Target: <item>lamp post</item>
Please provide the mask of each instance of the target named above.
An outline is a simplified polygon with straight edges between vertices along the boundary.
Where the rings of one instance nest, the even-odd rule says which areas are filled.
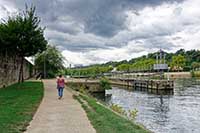
[[[72,77],[71,64],[69,64],[70,75],[70,79]]]
[[[46,52],[44,52],[44,80],[46,77]]]

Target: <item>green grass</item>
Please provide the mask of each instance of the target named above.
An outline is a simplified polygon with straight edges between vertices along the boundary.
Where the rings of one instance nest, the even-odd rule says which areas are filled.
[[[93,98],[83,95],[75,96],[75,97],[82,105],[82,106],[85,110],[91,123],[98,133],[148,133],[151,131],[148,131],[141,126],[138,125],[112,112],[112,111],[105,107],[97,103],[97,101]]]
[[[26,130],[26,128],[31,120],[43,96],[43,86],[42,82],[23,82],[25,83],[11,85],[5,88],[0,89],[0,132],[3,133],[20,133]]]

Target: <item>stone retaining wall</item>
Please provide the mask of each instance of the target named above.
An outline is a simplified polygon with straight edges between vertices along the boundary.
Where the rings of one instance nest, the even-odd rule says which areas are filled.
[[[20,68],[20,63],[21,61],[19,57],[15,56],[10,56],[0,55],[0,88],[4,86],[8,86],[9,85],[17,82],[18,80]],[[32,76],[33,72],[33,66],[30,62],[25,59],[24,60],[24,65],[23,63],[24,67],[23,66],[24,70],[24,79],[26,79]]]

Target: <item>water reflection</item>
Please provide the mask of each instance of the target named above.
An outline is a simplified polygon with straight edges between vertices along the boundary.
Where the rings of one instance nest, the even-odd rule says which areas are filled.
[[[118,86],[113,86],[113,89],[106,91],[106,98],[104,95],[104,101],[109,104],[118,104],[126,110],[132,109],[136,108],[139,111],[137,116],[136,121],[143,124],[149,129],[157,133],[200,133],[200,82],[196,80],[179,80],[175,82],[175,87],[174,91],[163,92],[161,91],[157,92],[153,91],[137,89],[134,90],[129,88],[129,90],[123,88]]]

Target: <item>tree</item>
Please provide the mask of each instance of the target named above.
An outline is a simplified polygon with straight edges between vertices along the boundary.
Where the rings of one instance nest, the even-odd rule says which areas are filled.
[[[29,57],[34,55],[39,52],[41,52],[45,50],[47,45],[47,41],[45,39],[43,34],[44,30],[44,28],[39,27],[40,21],[40,20],[38,16],[36,16],[35,11],[35,7],[28,8],[26,5],[26,9],[24,12],[13,17],[9,17],[7,21],[4,21],[4,22],[0,28],[0,34],[2,38],[1,39],[3,43],[3,47],[7,49],[5,50],[13,53],[11,54],[15,54],[20,57],[21,63],[18,82],[24,82],[23,71],[24,57]]]
[[[195,70],[199,68],[200,68],[200,63],[196,62],[193,62],[192,65],[193,70]]]
[[[122,71],[124,71],[129,72],[130,68],[131,65],[129,64],[122,64],[118,66],[117,65],[117,70]]]
[[[48,74],[47,75],[47,77],[55,77],[55,73],[56,74],[62,70],[64,69],[64,58],[58,49],[54,46],[48,45],[46,51],[43,52],[36,55],[35,59],[35,63],[36,67],[39,71],[43,72],[44,75]]]
[[[185,54],[185,50],[183,49],[178,50],[175,54],[176,55],[180,55],[184,56]]]
[[[107,90],[112,89],[111,85],[108,79],[104,77],[103,76],[100,80],[100,87],[101,87],[105,90]]]
[[[176,55],[172,57],[172,61],[171,66],[172,70],[178,70],[176,71],[183,70],[184,67],[186,63],[186,61],[185,57],[181,55],[177,55],[176,57]]]

